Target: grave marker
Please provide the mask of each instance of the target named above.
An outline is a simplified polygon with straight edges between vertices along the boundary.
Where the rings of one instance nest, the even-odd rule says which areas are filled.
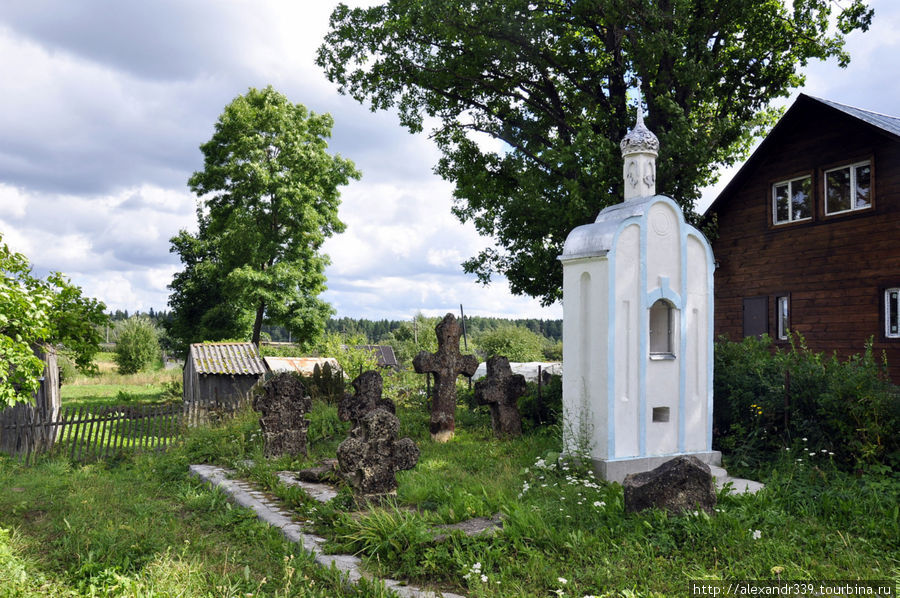
[[[520,374],[513,374],[508,359],[503,356],[494,356],[487,360],[487,377],[475,383],[475,397],[478,403],[482,405],[486,404],[490,406],[492,421],[492,428],[496,438],[521,436],[521,419],[516,400],[526,392],[526,386],[525,377]]]
[[[354,426],[358,425],[362,417],[367,413],[377,408],[382,408],[393,414],[395,410],[394,404],[390,399],[382,398],[383,382],[380,372],[375,371],[365,371],[351,382],[354,389],[354,394],[345,394],[338,406],[338,416],[343,421],[352,421]]]
[[[461,374],[470,377],[474,374],[478,366],[478,359],[471,355],[462,355],[459,350],[459,344],[461,332],[460,327],[453,314],[448,313],[436,327],[438,350],[434,355],[421,350],[413,360],[414,369],[418,373],[434,373],[435,380],[432,398],[432,408],[430,428],[432,439],[437,442],[445,442],[452,438],[455,429],[456,389],[456,377]]]
[[[260,423],[262,429],[264,444],[264,453],[266,457],[278,457],[286,454],[293,455],[307,455],[307,431],[309,423],[305,416],[311,408],[311,398],[307,396],[300,376],[293,373],[282,372],[274,375],[264,382],[263,386],[254,393],[252,404],[254,410],[261,412]]]
[[[376,408],[361,416],[360,423],[351,430],[351,436],[343,441],[337,449],[337,454],[340,470],[353,488],[355,495],[360,502],[379,502],[386,497],[396,493],[397,484],[394,472],[413,468],[419,459],[419,450],[411,438],[396,439],[399,433],[399,420],[395,415],[381,408]]]

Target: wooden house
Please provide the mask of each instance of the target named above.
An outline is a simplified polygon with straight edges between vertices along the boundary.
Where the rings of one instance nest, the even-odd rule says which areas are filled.
[[[220,342],[191,344],[183,372],[184,394],[184,401],[198,403],[207,406],[233,408],[246,397],[252,387],[259,382],[267,370],[265,365],[255,345],[248,342]]]
[[[900,383],[900,117],[888,116],[801,94],[707,211],[706,218],[718,217],[718,237],[712,243],[717,266],[715,274],[715,333],[734,339],[767,333],[778,343],[787,343],[789,330],[802,334],[811,349],[846,356],[863,351],[866,340],[873,337],[876,354],[886,352],[893,380]]]

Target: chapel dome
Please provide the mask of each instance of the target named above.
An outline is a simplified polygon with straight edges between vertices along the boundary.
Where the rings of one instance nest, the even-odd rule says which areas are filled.
[[[654,155],[658,155],[659,145],[659,140],[644,124],[642,107],[638,105],[637,120],[635,127],[629,131],[627,135],[623,138],[620,144],[622,155],[624,156],[635,153],[650,153]]]

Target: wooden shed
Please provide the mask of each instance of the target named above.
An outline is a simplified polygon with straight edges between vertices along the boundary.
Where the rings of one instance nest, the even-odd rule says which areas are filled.
[[[208,407],[217,407],[234,408],[246,398],[251,388],[261,380],[266,371],[266,367],[255,345],[248,342],[192,343],[183,371],[184,393],[184,401],[198,403]]]

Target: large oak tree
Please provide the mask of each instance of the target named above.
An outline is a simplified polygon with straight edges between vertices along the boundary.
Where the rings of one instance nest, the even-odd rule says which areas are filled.
[[[320,249],[327,238],[345,229],[338,217],[339,187],[360,176],[351,161],[327,152],[333,121],[330,115],[310,112],[302,104],[294,104],[270,86],[260,90],[252,89],[233,100],[219,117],[212,138],[200,148],[204,156],[204,169],[193,174],[189,180],[190,189],[199,196],[198,217],[200,225],[196,236],[182,230],[172,241],[172,251],[180,254],[186,268],[173,279],[171,304],[178,340],[183,343],[233,336],[246,322],[252,322],[252,341],[258,344],[263,321],[283,325],[301,339],[312,340],[321,333],[332,308],[318,297],[325,290],[327,257]]]
[[[732,165],[778,114],[769,104],[803,82],[800,70],[811,59],[836,58],[843,67],[850,60],[844,49],[844,36],[856,29],[867,29],[873,15],[862,0],[499,0],[490,2],[463,2],[451,0],[394,0],[369,8],[336,7],[331,17],[331,28],[319,50],[318,62],[341,91],[376,109],[396,109],[403,125],[415,133],[436,122],[431,133],[443,154],[435,170],[455,185],[455,215],[464,222],[471,221],[482,235],[493,237],[495,243],[464,263],[464,268],[486,283],[494,272],[507,276],[513,293],[533,295],[548,305],[561,297],[561,269],[556,259],[571,228],[591,221],[602,208],[621,199],[622,165],[618,144],[634,121],[634,109],[640,97],[649,111],[646,124],[660,139],[657,189],[680,202],[691,218],[701,187],[714,181],[717,165]],[[474,132],[503,142],[501,150],[484,149]]]

